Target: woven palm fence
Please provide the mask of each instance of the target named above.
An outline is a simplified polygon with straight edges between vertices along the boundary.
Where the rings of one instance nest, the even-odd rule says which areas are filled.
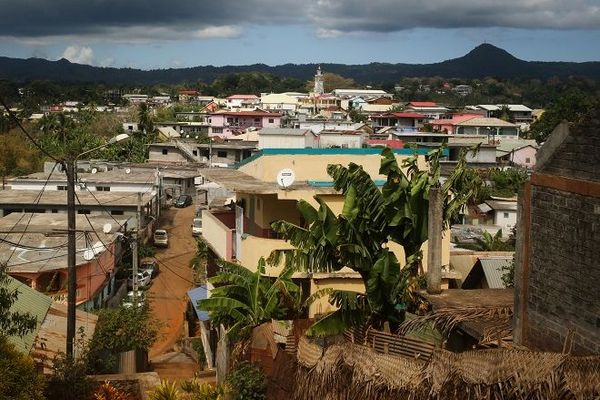
[[[379,353],[365,346],[352,343],[337,344],[324,348],[302,337],[298,345],[297,359],[298,363],[296,400],[395,399],[419,400],[423,399],[490,400],[575,399],[579,400],[600,398],[600,356],[578,357],[555,353],[538,353],[526,351],[501,349],[472,351],[458,354],[435,348],[429,360]]]

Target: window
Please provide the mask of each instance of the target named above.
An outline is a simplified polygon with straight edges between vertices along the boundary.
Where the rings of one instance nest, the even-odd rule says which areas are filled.
[[[217,157],[222,158],[226,158],[227,156],[227,151],[218,151],[217,153]]]
[[[57,209],[53,209],[52,208],[51,213],[58,213],[58,210]]]
[[[502,213],[504,214],[504,218],[507,219],[509,218],[509,213],[507,212]]]
[[[531,162],[530,158],[528,157],[525,159],[525,163],[530,164]]]
[[[257,123],[259,123],[261,121],[260,118],[254,118],[254,122]]]
[[[269,118],[268,122],[270,123],[274,123],[274,119],[273,118]]]
[[[110,190],[110,186],[96,186],[96,191],[102,191],[109,192]]]
[[[124,211],[122,210],[112,210],[111,213],[111,215],[124,215]]]
[[[257,198],[256,201],[256,209],[259,210],[260,210],[261,205],[260,198]]]
[[[223,133],[223,128],[219,128],[213,127],[212,129],[212,133]]]
[[[58,185],[57,188],[57,190],[61,191],[65,191],[67,190],[67,186],[65,185]]]
[[[198,150],[193,150],[192,152],[194,156],[198,156]]]
[[[228,117],[227,119],[227,123],[233,123],[233,118],[232,117]]]
[[[76,212],[79,214],[89,214],[92,212],[88,209],[81,209]]]
[[[168,149],[167,148],[163,148],[162,150],[162,154],[165,155],[169,154],[168,153]]]

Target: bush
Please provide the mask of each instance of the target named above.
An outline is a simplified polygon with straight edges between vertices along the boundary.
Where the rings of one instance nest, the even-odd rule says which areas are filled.
[[[45,383],[43,377],[36,372],[36,368],[33,362],[30,358],[19,353],[8,341],[5,336],[0,335],[0,370],[1,374],[0,381],[0,399],[29,400],[40,400],[44,399],[44,389]]]
[[[266,379],[264,373],[256,366],[247,362],[243,362],[237,366],[237,368],[231,372],[226,381],[231,391],[232,397],[233,400],[262,400],[266,399]]]
[[[110,373],[116,358],[119,353],[138,349],[147,351],[155,341],[159,332],[160,324],[151,319],[147,303],[142,307],[120,307],[113,309],[104,309],[99,312],[99,316],[94,335],[89,345],[89,373]]]
[[[52,375],[48,380],[48,384],[46,392],[46,396],[48,400],[72,400],[87,399],[91,396],[96,384],[86,373],[86,360],[81,358],[74,359],[63,354],[53,359],[53,371]]]

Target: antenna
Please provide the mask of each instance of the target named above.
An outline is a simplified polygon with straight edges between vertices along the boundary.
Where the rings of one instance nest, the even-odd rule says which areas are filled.
[[[93,250],[92,249],[88,249],[84,251],[83,256],[83,257],[86,261],[90,261],[94,258],[95,254]]]
[[[125,171],[126,174],[130,174],[131,173],[131,169],[130,168],[126,168]]]
[[[277,183],[282,189],[286,189],[288,188],[294,183],[295,179],[295,175],[294,171],[288,168],[279,171],[277,175]]]
[[[98,172],[97,168],[92,168],[91,172],[92,174],[96,174]]]
[[[103,231],[105,234],[109,234],[112,230],[112,225],[110,223],[106,223],[103,227]]]

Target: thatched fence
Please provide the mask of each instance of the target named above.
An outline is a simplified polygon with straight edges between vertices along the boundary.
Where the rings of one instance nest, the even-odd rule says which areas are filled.
[[[539,353],[521,350],[494,349],[454,353],[433,347],[429,356],[424,350],[415,356],[414,342],[396,336],[398,341],[383,348],[379,345],[369,346],[369,340],[373,343],[393,342],[392,335],[376,333],[369,334],[365,331],[364,346],[349,341],[324,348],[303,337],[298,344],[297,360],[298,364],[295,398],[299,400],[395,399],[419,400],[424,399],[488,400],[528,399],[591,399],[600,398],[600,356],[578,357],[556,353]]]

